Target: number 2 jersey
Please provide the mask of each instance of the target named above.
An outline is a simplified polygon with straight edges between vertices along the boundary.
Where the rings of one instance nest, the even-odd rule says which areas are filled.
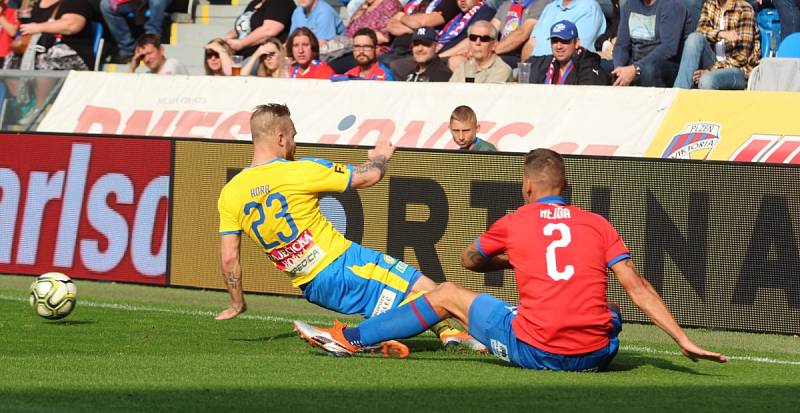
[[[267,163],[244,169],[226,184],[222,190],[218,202],[220,221],[219,231],[221,235],[244,232],[262,249],[278,269],[287,273],[296,287],[311,281],[318,273],[342,254],[352,244],[321,214],[317,194],[321,192],[344,192],[349,188],[353,172],[352,166],[330,162],[325,160],[306,158],[294,162],[279,158]]]
[[[598,350],[608,344],[611,318],[606,295],[607,287],[607,268],[620,261],[631,257],[629,252],[615,230],[605,218],[577,207],[565,205],[562,197],[550,196],[524,206],[496,221],[476,242],[478,251],[486,257],[506,252],[514,269],[519,292],[519,307],[511,325],[518,339],[544,351],[564,355],[582,354]]]

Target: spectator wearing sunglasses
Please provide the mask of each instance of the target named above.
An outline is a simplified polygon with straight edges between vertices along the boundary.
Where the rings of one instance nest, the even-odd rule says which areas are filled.
[[[267,39],[263,45],[259,46],[243,68],[241,74],[243,76],[248,76],[252,74],[255,66],[257,66],[255,75],[259,77],[271,77],[276,78],[283,77],[287,77],[286,50],[282,43],[278,38],[273,37]]]
[[[232,59],[233,51],[224,39],[220,38],[216,38],[207,43],[204,49],[205,54],[204,61],[205,74],[211,76],[231,76],[232,72]]]
[[[552,55],[536,56],[528,60],[531,64],[531,76],[530,83],[544,84],[593,85],[610,85],[610,76],[600,65],[601,60],[599,55],[587,50],[581,46],[577,28],[572,22],[565,20],[556,23],[551,27],[549,39],[551,45]]]
[[[468,37],[470,44],[469,52],[471,59],[464,62],[455,69],[449,82],[486,83],[505,83],[511,78],[512,69],[496,55],[495,50],[497,43],[497,29],[490,23],[486,21],[480,21],[473,24],[469,29]]]

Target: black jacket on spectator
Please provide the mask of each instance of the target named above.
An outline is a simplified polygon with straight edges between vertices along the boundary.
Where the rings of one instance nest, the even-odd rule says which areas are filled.
[[[52,17],[58,19],[65,14],[74,14],[79,15],[85,18],[86,22],[82,30],[76,34],[59,36],[61,41],[77,52],[77,53],[87,66],[91,68],[94,62],[93,41],[93,28],[92,26],[93,14],[90,4],[87,0],[60,0],[61,5],[53,17],[53,13],[60,2],[58,2],[47,8],[41,8],[39,2],[32,8],[30,22],[42,23],[47,21]],[[57,42],[56,35],[43,33],[38,44],[48,48],[52,47]]]
[[[600,66],[601,59],[599,55],[581,47],[576,50],[576,56],[572,56],[575,67],[568,75],[564,84],[573,85],[610,85],[611,83],[609,74]],[[531,64],[531,78],[530,82],[536,84],[544,84],[547,76],[550,65],[554,58],[552,54],[543,56],[534,56],[528,59]],[[559,61],[554,61],[556,77],[560,68]],[[555,79],[553,83],[557,83],[559,79]]]
[[[408,70],[401,69],[402,73],[396,73],[398,80],[413,82],[448,82],[452,74],[452,72],[444,61],[437,56],[434,56],[432,60],[427,63],[425,71],[421,73],[416,73],[416,65],[413,66]]]
[[[289,30],[291,26],[291,17],[296,6],[293,0],[263,0],[263,4],[259,9],[255,10],[255,8],[262,0],[252,0],[246,7],[244,13],[253,12],[250,18],[250,32],[262,26],[265,20],[273,20],[283,24],[284,28],[276,37],[285,42],[289,34]],[[259,46],[257,45],[242,50],[238,53],[245,56],[251,56]]]

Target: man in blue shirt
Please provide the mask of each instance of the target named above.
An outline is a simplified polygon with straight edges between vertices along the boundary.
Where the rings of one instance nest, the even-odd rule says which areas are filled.
[[[574,23],[578,30],[581,45],[595,53],[594,45],[597,39],[606,30],[606,22],[602,11],[596,0],[555,0],[544,8],[538,21],[534,28],[530,38],[523,48],[521,56],[524,61],[530,56],[541,56],[551,54],[551,46],[548,39],[550,28],[559,21],[566,20]]]
[[[681,0],[628,0],[621,9],[617,40],[613,53],[614,69],[611,74],[614,79],[614,86],[625,86],[634,85],[654,87],[671,87],[677,75],[684,41],[694,29],[693,21]]]
[[[294,32],[298,27],[307,27],[315,34],[319,41],[320,46],[337,35],[344,33],[345,27],[339,15],[326,1],[314,0],[297,0],[298,7],[292,13],[290,33]]]

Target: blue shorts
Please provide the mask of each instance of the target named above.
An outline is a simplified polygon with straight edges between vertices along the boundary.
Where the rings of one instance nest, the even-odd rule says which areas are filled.
[[[476,297],[469,310],[469,333],[476,339],[482,343],[497,357],[525,368],[540,370],[573,371],[601,371],[606,370],[619,349],[619,340],[618,335],[622,328],[621,316],[617,308],[610,306],[612,314],[612,329],[609,334],[610,340],[607,346],[593,352],[579,355],[558,355],[541,350],[518,339],[512,327],[511,321],[517,316],[516,308],[488,294],[481,294]]]
[[[339,257],[309,282],[300,287],[304,296],[308,301],[328,309],[345,314],[360,314],[367,319],[399,306],[411,292],[413,286],[422,275],[417,269],[392,257],[352,242],[350,247]]]

